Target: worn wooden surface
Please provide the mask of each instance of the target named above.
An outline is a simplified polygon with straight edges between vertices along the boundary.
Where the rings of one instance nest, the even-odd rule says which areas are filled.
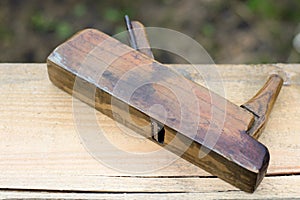
[[[247,132],[248,134],[257,139],[259,137],[263,130],[268,120],[270,114],[278,96],[283,84],[283,77],[282,77],[277,74],[272,74],[269,78],[267,82],[265,84],[252,98],[242,105],[240,106],[250,111],[255,117],[255,121],[252,126]]]
[[[253,96],[265,81],[267,76],[272,72],[286,73],[288,81],[282,90],[275,105],[266,128],[259,140],[269,148],[271,156],[270,164],[267,176],[254,194],[247,194],[214,177],[212,177],[200,169],[181,159],[161,170],[145,174],[134,175],[118,172],[104,166],[93,158],[84,148],[81,143],[74,124],[72,112],[72,98],[52,85],[47,78],[46,64],[0,64],[0,71],[0,162],[0,196],[5,197],[47,197],[58,198],[62,197],[77,198],[122,198],[126,197],[137,198],[147,197],[156,198],[162,197],[175,198],[197,198],[206,197],[211,199],[218,198],[226,199],[233,198],[243,199],[280,198],[300,197],[300,106],[300,65],[278,65],[274,66],[266,65],[259,66],[241,65],[216,65],[222,77],[227,98],[237,104],[241,104]],[[109,137],[126,149],[137,150],[141,145],[125,136],[112,120],[99,113],[97,117],[106,129],[112,133]],[[201,77],[198,77],[192,67],[176,65],[172,67],[183,74],[201,82]],[[145,142],[141,147],[146,148],[153,144]]]
[[[147,136],[151,139],[151,131],[141,128],[141,124],[150,124],[150,117],[165,125],[165,134],[163,146],[167,149],[199,167],[239,188],[244,191],[253,192],[264,177],[269,163],[269,152],[265,146],[245,133],[253,123],[254,117],[250,112],[217,95],[206,88],[179,75],[169,68],[141,53],[133,50],[117,40],[95,29],[87,29],[80,32],[54,50],[47,59],[49,79],[59,88],[75,96],[108,116],[132,129],[139,134]],[[96,136],[92,139],[95,144],[92,151],[100,152],[104,150],[97,150]],[[152,105],[159,105],[163,108],[151,112]],[[205,156],[198,156],[208,152]]]
[[[269,78],[265,85],[257,92],[258,93],[240,107],[244,108],[254,115],[255,120],[251,126],[252,127],[245,132],[257,140],[264,128],[267,121],[283,84],[283,78],[277,74],[272,74]],[[144,25],[138,21],[131,21],[127,15],[125,17],[128,33],[130,37],[130,41],[131,47],[139,51],[149,57],[154,59],[154,56],[151,50],[150,44],[148,38]]]

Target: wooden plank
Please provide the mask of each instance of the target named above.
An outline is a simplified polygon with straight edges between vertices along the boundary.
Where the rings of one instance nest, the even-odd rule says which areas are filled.
[[[101,178],[118,177],[128,179],[131,175],[108,168],[97,161],[84,149],[77,134],[72,114],[72,100],[69,95],[61,91],[51,84],[47,77],[46,64],[0,64],[0,70],[0,171],[6,173],[0,173],[0,188],[11,188],[20,187],[30,189],[59,189],[63,188],[78,189],[83,188],[87,191],[91,189],[103,190],[103,183],[112,188],[118,188],[119,182],[112,182]],[[298,105],[300,101],[300,65],[263,65],[259,66],[251,65],[217,65],[218,70],[222,76],[226,97],[235,103],[240,104],[244,103],[258,91],[270,72],[279,71],[286,73],[289,78],[288,85],[284,86],[271,114],[270,119],[264,132],[259,140],[269,148],[271,157],[268,175],[289,174],[300,174],[300,168],[300,116],[300,109]],[[154,178],[165,177],[205,177],[210,175],[180,158],[177,161],[163,169],[149,173],[134,175],[141,178],[146,177]],[[141,145],[145,151],[154,148],[150,142],[131,139],[123,133],[112,120],[99,113],[97,116],[100,121],[112,134],[113,141],[132,151],[139,152]],[[254,194],[254,197],[263,187],[270,187],[262,192],[266,195],[278,190],[277,185],[281,186],[281,182],[286,183],[283,190],[288,191],[292,188],[299,191],[299,180],[297,179],[293,182],[285,182],[284,179],[298,176],[280,176],[277,182],[273,183],[273,179],[266,178]],[[201,83],[201,78],[190,65],[176,65],[169,66]],[[214,184],[221,184],[218,191],[228,191],[233,187],[216,178]],[[77,176],[84,177],[92,177],[95,181],[92,187],[87,179],[76,178]],[[134,188],[131,181],[124,181],[128,191]],[[219,197],[228,193],[222,193],[218,196],[212,184],[210,190]],[[287,197],[298,196],[296,192],[287,193]],[[251,197],[243,193],[239,193],[239,198]],[[176,186],[168,185],[163,189],[170,190]],[[201,65],[200,69],[207,70],[207,66]],[[60,184],[58,183],[63,179],[67,180]],[[273,194],[281,195],[281,191]],[[197,184],[202,184],[201,178]],[[241,94],[240,89],[246,92]]]
[[[252,194],[248,194],[232,187],[224,182],[220,182],[215,178],[182,178],[178,179],[170,178],[163,179],[159,178],[132,178],[128,179],[116,177],[115,179],[106,180],[106,178],[102,179],[98,177],[101,181],[94,182],[94,178],[90,177],[75,177],[77,181],[70,182],[69,179],[58,178],[62,183],[58,182],[59,186],[63,186],[59,190],[53,189],[44,190],[39,188],[32,190],[24,188],[6,189],[0,190],[0,198],[41,198],[94,199],[140,199],[142,198],[151,199],[165,198],[176,199],[232,199],[295,199],[300,198],[299,184],[300,180],[300,176],[287,176],[283,177],[266,177],[263,181],[264,183]],[[79,183],[83,180],[85,183],[89,183],[86,187]],[[97,186],[100,182],[103,190],[99,190]],[[50,185],[45,180],[44,185]],[[104,183],[109,183],[105,188]],[[125,186],[129,184],[131,187]]]

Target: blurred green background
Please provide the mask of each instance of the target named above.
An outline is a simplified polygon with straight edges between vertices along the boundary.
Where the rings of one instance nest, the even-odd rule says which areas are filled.
[[[109,34],[115,34],[125,30],[124,15],[128,14],[132,20],[138,20],[147,26],[170,28],[188,35],[200,43],[208,52],[216,63],[255,63],[300,62],[300,53],[296,51],[299,41],[294,38],[300,31],[300,1],[294,0],[246,0],[240,1],[234,0],[230,1],[218,0],[181,0],[177,1],[172,0],[133,1],[125,0],[121,1],[111,0],[94,1],[90,0],[64,0],[41,1],[37,0],[1,0],[0,5],[0,62],[45,62],[46,58],[54,48],[76,32],[88,27],[92,27]],[[160,54],[156,56],[158,60],[170,63],[174,62],[172,55]]]

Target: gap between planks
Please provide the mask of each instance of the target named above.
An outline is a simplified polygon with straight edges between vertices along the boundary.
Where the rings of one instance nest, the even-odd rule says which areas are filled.
[[[160,197],[180,199],[185,198],[194,198],[198,199],[199,197],[209,199],[283,199],[294,198],[296,199],[300,197],[300,193],[298,184],[300,179],[300,176],[296,176],[292,177],[284,177],[280,178],[278,177],[274,178],[266,177],[264,180],[265,184],[261,187],[259,187],[255,193],[251,194],[246,193],[234,188],[228,188],[224,190],[217,180],[209,180],[205,179],[194,182],[194,180],[188,180],[194,183],[187,186],[183,185],[187,190],[180,189],[178,190],[161,190],[161,186],[165,188],[167,183],[161,182],[160,185],[156,185],[157,190],[153,190],[153,185],[147,185],[151,188],[152,187],[151,191],[143,190],[139,189],[135,190],[122,190],[122,187],[117,190],[68,190],[63,188],[58,190],[52,189],[48,189],[6,188],[0,189],[0,198],[6,197],[7,198],[24,198],[28,197],[43,198],[81,198],[85,199],[96,198],[103,198],[116,199],[125,197],[130,198],[146,197],[147,199],[151,197],[160,198]],[[178,184],[174,185],[178,188]],[[206,184],[202,183],[209,182]]]

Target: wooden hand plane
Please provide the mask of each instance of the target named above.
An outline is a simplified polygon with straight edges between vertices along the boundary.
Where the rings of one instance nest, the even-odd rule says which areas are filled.
[[[269,153],[267,148],[256,139],[260,134],[266,122],[283,83],[282,78],[277,75],[272,75],[260,91],[248,102],[240,106],[234,104],[204,87],[178,74],[171,69],[154,60],[150,47],[141,49],[138,47],[147,45],[147,39],[142,24],[138,22],[130,22],[127,18],[127,24],[130,35],[132,48],[97,30],[91,29],[83,30],[55,49],[47,58],[48,75],[53,84],[103,113],[119,122],[124,124],[138,133],[147,137],[172,152],[179,155],[184,159],[246,192],[254,192],[266,173],[269,162]],[[139,120],[153,124],[151,133],[146,133],[144,129],[121,114],[116,117],[115,110],[125,113],[128,106],[131,116]],[[167,112],[166,116],[159,112],[150,112],[149,108],[154,104],[160,104]],[[213,145],[206,142],[206,137],[217,138]],[[181,154],[182,143],[189,144],[187,149]],[[130,99],[126,98],[128,91],[134,91],[130,95]],[[79,87],[73,88],[75,81],[79,82]],[[200,157],[201,151],[205,151],[207,155]]]

